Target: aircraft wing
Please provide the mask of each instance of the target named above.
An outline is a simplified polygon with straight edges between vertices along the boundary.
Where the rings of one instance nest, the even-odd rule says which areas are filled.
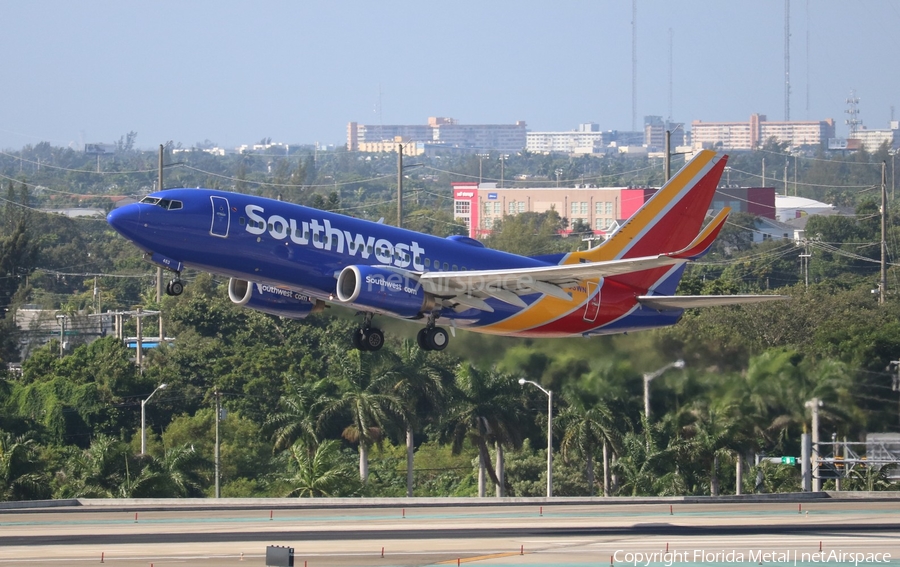
[[[730,305],[758,303],[777,300],[789,299],[789,296],[777,295],[709,295],[707,296],[640,296],[636,299],[643,305],[661,311],[665,310],[695,308]]]
[[[730,210],[725,207],[687,247],[679,251],[660,255],[591,262],[582,259],[580,263],[516,269],[469,271],[461,272],[427,272],[416,276],[425,291],[437,296],[465,306],[488,311],[494,311],[483,299],[491,297],[522,308],[527,306],[518,294],[539,293],[569,301],[573,298],[562,287],[577,284],[580,280],[600,278],[681,264],[703,255],[720,231]]]
[[[416,277],[424,290],[438,297],[454,300],[464,305],[484,310],[493,311],[482,299],[488,296],[521,307],[527,305],[519,298],[519,294],[541,293],[565,300],[571,300],[571,296],[561,286],[574,284],[583,279],[599,278],[681,264],[689,260],[668,255],[659,255],[620,260],[512,269],[467,271],[463,272],[426,272]]]

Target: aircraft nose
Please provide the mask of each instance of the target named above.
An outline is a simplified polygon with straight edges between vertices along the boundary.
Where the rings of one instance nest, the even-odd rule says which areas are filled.
[[[133,232],[140,220],[140,208],[135,204],[131,204],[112,210],[107,216],[107,222],[111,227],[124,236],[130,236]]]

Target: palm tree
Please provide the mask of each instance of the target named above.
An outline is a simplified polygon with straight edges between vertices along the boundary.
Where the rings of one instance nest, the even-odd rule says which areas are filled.
[[[479,451],[479,496],[485,496],[484,477],[485,470],[497,487],[504,484],[490,463],[489,444],[496,444],[499,450],[504,446],[515,448],[521,447],[523,439],[519,425],[519,409],[522,404],[522,391],[517,382],[512,376],[499,373],[495,370],[483,371],[465,363],[459,367],[456,374],[457,395],[451,404],[442,428],[442,442],[450,441],[453,454],[459,454],[465,441],[469,440]],[[502,457],[498,456],[498,462],[502,468]]]
[[[609,496],[610,485],[609,448],[612,447],[615,452],[620,452],[620,435],[615,416],[606,403],[598,399],[593,399],[584,391],[570,391],[564,399],[570,403],[561,411],[556,420],[556,427],[562,431],[560,447],[564,459],[575,453],[585,459],[586,469],[586,479],[592,495],[594,490],[594,471],[593,460],[598,448],[602,448],[603,462],[603,496]]]
[[[88,448],[71,454],[67,460],[66,473],[61,477],[63,484],[56,496],[62,497],[110,498],[121,496],[120,486],[131,484],[127,448],[124,444],[107,435],[99,435],[92,440]]]
[[[434,355],[419,348],[411,341],[404,341],[396,355],[391,359],[389,367],[386,372],[389,382],[393,382],[392,391],[403,404],[406,423],[407,475],[407,497],[413,497],[414,434],[426,422],[435,418],[443,410],[450,396],[451,386],[446,379],[451,376],[433,362]]]
[[[326,400],[325,389],[322,381],[304,381],[295,376],[289,376],[287,380],[289,392],[279,400],[280,411],[270,416],[266,421],[266,426],[273,429],[274,450],[279,451],[292,447],[298,439],[310,450],[314,452],[319,443],[318,430],[320,409]]]
[[[208,485],[204,473],[210,469],[210,463],[189,445],[184,445],[167,449],[161,458],[153,458],[142,472],[142,476],[150,476],[152,480],[146,483],[151,494],[138,494],[142,496],[167,497],[199,497],[203,495],[203,486]]]
[[[736,406],[728,405],[721,409],[702,401],[697,401],[693,406],[690,413],[695,417],[694,422],[685,428],[686,444],[685,448],[691,462],[700,464],[705,467],[709,474],[710,492],[712,496],[719,496],[719,460],[729,454],[738,453],[746,443],[745,426],[741,419],[736,416]]]
[[[851,374],[843,364],[826,360],[816,365],[797,351],[786,349],[772,349],[751,359],[747,372],[737,382],[728,400],[741,404],[741,415],[750,416],[753,430],[770,443],[778,446],[796,435],[808,422],[808,413],[805,402],[815,397],[826,402],[819,414],[821,419],[835,421],[850,421],[849,416],[858,414],[857,405],[853,397]]]
[[[340,354],[333,366],[338,372],[337,380],[340,391],[335,398],[327,400],[322,409],[319,420],[320,425],[336,416],[342,416],[349,419],[350,423],[343,429],[342,436],[352,443],[358,443],[360,456],[359,466],[360,480],[366,484],[368,477],[368,451],[371,445],[379,445],[384,438],[386,428],[396,422],[405,422],[403,404],[396,394],[390,391],[390,386],[379,366],[381,354],[371,353],[362,354],[359,350],[348,350]]]
[[[661,489],[661,483],[670,484],[674,481],[667,474],[667,470],[676,451],[676,447],[670,444],[665,447],[661,447],[662,426],[658,423],[650,423],[645,416],[641,415],[643,429],[641,433],[629,431],[622,438],[622,452],[613,467],[618,473],[620,480],[619,491],[630,496],[657,494]]]
[[[49,497],[48,483],[45,475],[41,469],[37,456],[37,448],[33,439],[23,436],[15,437],[7,432],[0,431],[0,500],[6,501],[13,500],[27,500],[45,498]]]
[[[299,443],[291,446],[288,452],[291,464],[296,467],[296,471],[292,476],[285,479],[293,488],[286,496],[311,497],[331,497],[339,495],[342,488],[346,486],[350,478],[337,459],[338,449],[338,444],[336,440],[326,440],[316,446],[314,450],[302,447]]]

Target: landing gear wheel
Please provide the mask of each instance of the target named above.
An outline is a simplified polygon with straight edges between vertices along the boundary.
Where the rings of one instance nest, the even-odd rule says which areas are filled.
[[[364,350],[371,351],[377,351],[381,349],[384,343],[384,337],[383,333],[380,329],[372,327],[368,329],[363,330],[361,342],[364,347]]]
[[[175,279],[170,282],[167,286],[166,293],[171,296],[178,296],[183,293],[184,287],[180,280]]]
[[[419,330],[417,334],[416,340],[418,345],[421,350],[430,350],[427,340],[428,329],[424,328]]]
[[[425,340],[429,350],[441,351],[445,349],[449,342],[449,336],[446,330],[440,327],[434,327],[426,330]]]
[[[353,347],[357,350],[361,351],[365,350],[364,345],[362,341],[362,329],[357,329],[352,332],[351,338]]]

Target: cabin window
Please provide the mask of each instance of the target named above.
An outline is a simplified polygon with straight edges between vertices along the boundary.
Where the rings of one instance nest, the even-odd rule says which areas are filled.
[[[240,217],[239,220],[239,224],[242,226],[246,225],[245,224],[245,219],[244,217]]]
[[[317,232],[315,232],[313,238],[314,242],[319,242],[320,240],[320,234]]]
[[[446,262],[444,262],[443,265],[443,269],[444,271],[448,271],[449,269],[449,264]]]
[[[424,263],[425,268],[430,268],[431,262],[430,258],[425,258]]]
[[[268,226],[268,230],[270,231],[274,231],[274,225],[273,223],[269,223]]]
[[[454,264],[453,266],[452,264],[452,270],[454,271],[458,271],[458,266]]]

